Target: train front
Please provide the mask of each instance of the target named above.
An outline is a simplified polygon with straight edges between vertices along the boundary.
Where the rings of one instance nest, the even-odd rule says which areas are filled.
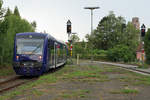
[[[16,74],[20,75],[29,76],[37,76],[42,74],[43,64],[43,56],[44,40],[44,35],[43,35],[36,33],[20,33],[16,34],[16,36],[14,46],[14,52],[13,63],[13,67],[16,73]]]

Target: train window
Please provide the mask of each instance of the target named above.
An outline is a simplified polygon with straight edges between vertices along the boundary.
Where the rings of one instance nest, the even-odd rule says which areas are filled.
[[[49,62],[52,67],[54,64],[55,59],[54,55],[55,57],[54,45],[54,41],[50,40],[50,44],[49,45],[50,49],[49,53],[50,51],[50,57]]]
[[[17,48],[17,54],[42,54],[43,50],[44,39],[37,39],[31,38],[33,39],[25,38],[19,38],[18,37],[17,42],[16,48],[17,46],[16,50]]]
[[[57,63],[61,62],[60,61],[60,44],[57,44],[56,48],[58,49],[56,49],[57,51],[56,55],[57,53]]]
[[[60,53],[61,51],[61,63],[63,60],[63,45],[61,43]]]
[[[48,39],[48,48],[50,48],[50,39]]]

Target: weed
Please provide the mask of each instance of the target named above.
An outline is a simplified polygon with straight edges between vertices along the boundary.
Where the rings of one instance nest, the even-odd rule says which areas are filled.
[[[139,67],[140,68],[145,69],[150,68],[150,65],[149,65],[145,63],[144,64],[140,64]]]
[[[138,93],[138,90],[132,89],[123,89],[122,88],[121,93],[129,94]]]
[[[68,93],[64,93],[60,95],[60,97],[65,98],[75,98],[76,97],[81,98],[85,98],[88,93],[90,93],[90,91],[85,89],[84,91],[84,89],[82,90],[72,91]]]
[[[31,91],[31,95],[32,94],[35,96],[40,96],[44,93],[41,91],[39,91],[35,89]]]
[[[68,93],[65,93],[61,95],[61,97],[66,98],[71,98],[72,96],[72,95]]]
[[[110,93],[115,94],[123,94],[121,93],[126,94],[134,94],[140,92],[138,90],[132,89],[123,89],[119,90],[116,90],[110,91]]]

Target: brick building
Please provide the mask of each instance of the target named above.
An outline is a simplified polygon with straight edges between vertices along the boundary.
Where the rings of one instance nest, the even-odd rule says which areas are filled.
[[[133,17],[132,19],[132,23],[135,27],[136,29],[140,29],[140,25],[139,18],[137,17]]]

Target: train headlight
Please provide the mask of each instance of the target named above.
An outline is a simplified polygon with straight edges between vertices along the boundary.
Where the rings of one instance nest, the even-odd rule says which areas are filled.
[[[38,60],[42,60],[42,56],[37,57],[40,59]]]
[[[17,61],[19,58],[19,56],[16,56]]]
[[[34,66],[34,63],[31,63],[31,66]]]

